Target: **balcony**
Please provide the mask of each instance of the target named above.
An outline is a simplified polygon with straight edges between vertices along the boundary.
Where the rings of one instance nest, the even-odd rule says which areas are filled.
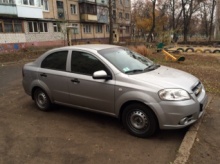
[[[17,9],[18,17],[31,18],[43,18],[43,14],[42,9],[41,7],[23,6],[17,5]]]
[[[81,22],[97,22],[97,15],[85,14],[81,14],[80,16]]]
[[[0,15],[6,15],[17,16],[17,9],[15,4],[0,3]]]

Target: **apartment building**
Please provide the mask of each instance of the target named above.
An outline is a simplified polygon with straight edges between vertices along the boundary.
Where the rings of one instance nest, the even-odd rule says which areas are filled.
[[[32,46],[52,46],[72,44],[72,45],[82,43],[108,43],[109,33],[109,4],[108,0],[0,0],[0,51],[10,48],[18,48]],[[130,36],[130,11],[131,7],[130,0],[112,0],[114,18],[114,40],[116,43],[124,40]]]

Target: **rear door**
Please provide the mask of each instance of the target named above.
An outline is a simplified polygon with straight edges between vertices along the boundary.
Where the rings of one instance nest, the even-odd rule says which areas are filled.
[[[54,101],[59,102],[65,103],[69,103],[68,83],[69,78],[68,80],[66,69],[66,65],[67,61],[68,51],[58,51],[50,54],[42,61],[41,66],[38,72],[38,77],[41,83],[41,84],[52,97]]]
[[[70,100],[72,104],[78,106],[87,108],[100,111],[109,113],[113,113],[114,111],[114,92],[115,82],[114,78],[110,80],[100,79],[98,80],[93,78],[92,76],[95,71],[103,70],[107,72],[109,74],[111,74],[110,70],[96,57],[92,54],[87,52],[76,51],[72,51],[71,58],[71,70],[69,82],[70,94]]]

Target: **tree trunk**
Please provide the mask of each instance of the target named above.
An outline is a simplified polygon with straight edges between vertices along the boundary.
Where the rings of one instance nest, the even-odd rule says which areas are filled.
[[[210,23],[209,34],[209,41],[211,41],[212,35],[213,21],[214,15],[214,11],[216,2],[217,1],[213,0],[212,3],[211,17]]]
[[[147,38],[147,42],[149,42],[151,40],[152,41],[153,40],[152,36],[154,32],[155,26],[155,12],[156,0],[152,0],[153,7],[152,11],[153,19],[152,17],[153,21],[152,26],[148,36]]]
[[[109,0],[109,8],[108,6],[109,10],[109,44],[113,44],[113,9],[112,11],[113,7],[112,0]]]

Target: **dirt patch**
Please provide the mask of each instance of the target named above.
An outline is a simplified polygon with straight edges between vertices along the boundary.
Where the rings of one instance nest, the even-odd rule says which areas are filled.
[[[29,59],[34,59],[36,58],[45,52],[49,49],[52,49],[50,48],[37,48],[39,49],[34,48],[32,48],[27,49],[23,49],[15,52],[3,53],[0,54],[0,63],[12,62],[16,62]]]
[[[187,59],[184,62],[180,63],[175,62],[171,61],[166,61],[164,55],[161,53],[163,52],[155,53],[155,50],[149,49],[148,49],[144,46],[140,46],[136,47],[132,46],[129,46],[129,48],[140,53],[141,54],[149,58],[155,62],[159,64],[179,69],[190,73],[194,75],[200,79],[209,93],[214,94],[220,95],[220,54],[193,53],[189,54],[187,53],[177,54],[173,54],[177,57],[183,56]],[[50,48],[40,48],[36,49],[33,49],[23,50],[16,52],[4,54],[0,54],[0,63],[11,62],[25,61],[29,59],[34,59],[36,58],[48,50]]]

